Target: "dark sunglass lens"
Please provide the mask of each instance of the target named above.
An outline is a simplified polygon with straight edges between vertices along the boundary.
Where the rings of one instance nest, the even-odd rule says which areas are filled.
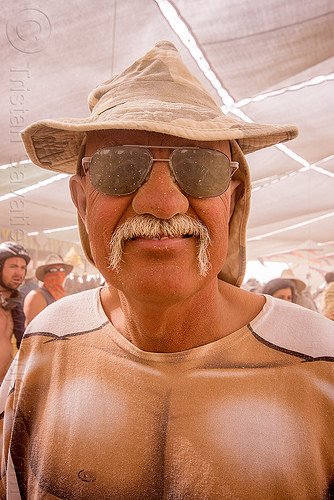
[[[171,156],[173,170],[178,183],[183,190],[190,196],[201,198],[218,196],[224,192],[229,187],[230,173],[229,159],[222,153],[218,151],[206,149],[201,149],[182,148],[174,150]]]
[[[101,193],[109,195],[126,195],[132,193],[137,190],[144,181],[150,165],[150,152],[145,149],[124,146],[104,148],[98,151],[93,155],[89,171],[90,179],[94,188]]]

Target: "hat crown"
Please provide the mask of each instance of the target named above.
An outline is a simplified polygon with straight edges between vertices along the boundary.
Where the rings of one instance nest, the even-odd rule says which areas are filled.
[[[284,269],[281,274],[281,278],[293,280],[296,287],[299,292],[303,291],[306,287],[306,283],[302,280],[301,279],[296,277],[293,272],[292,269]]]
[[[50,254],[46,259],[44,265],[54,265],[58,264],[59,265],[64,264],[64,262],[63,258],[59,255],[55,254]]]
[[[126,102],[148,100],[152,100],[164,102],[180,102],[191,105],[201,104],[215,111],[217,115],[222,115],[222,111],[209,93],[195,76],[189,70],[182,61],[180,54],[174,45],[168,41],[160,41],[151,50],[121,73],[100,84],[88,97],[89,108],[93,115],[98,115],[110,108]]]

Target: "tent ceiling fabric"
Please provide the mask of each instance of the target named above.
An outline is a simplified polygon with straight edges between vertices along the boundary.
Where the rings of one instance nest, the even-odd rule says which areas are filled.
[[[311,240],[329,251],[334,249],[334,219],[333,215],[334,159],[333,117],[334,113],[334,7],[330,0],[258,0],[180,0],[160,2],[153,0],[99,0],[92,2],[85,0],[61,0],[50,2],[19,0],[2,5],[1,59],[3,69],[0,94],[2,142],[0,152],[0,166],[27,159],[18,131],[38,119],[72,116],[83,117],[88,115],[87,96],[96,85],[121,71],[151,48],[159,40],[168,39],[178,47],[185,62],[212,94],[220,105],[224,104],[219,94],[199,68],[191,54],[163,15],[162,9],[172,5],[189,30],[217,79],[234,101],[235,106],[252,120],[267,123],[291,123],[299,128],[300,136],[285,146],[301,158],[304,166],[276,147],[248,155],[254,189],[248,235],[248,259],[255,259],[300,246],[306,241]],[[76,225],[76,214],[68,193],[68,179],[64,179],[15,197],[24,204],[25,227],[26,233]],[[18,189],[37,184],[54,175],[29,164],[0,169],[0,229],[11,229],[14,197],[6,200],[1,197]],[[47,236],[78,242],[78,232],[72,229]],[[312,223],[307,222],[320,217]]]

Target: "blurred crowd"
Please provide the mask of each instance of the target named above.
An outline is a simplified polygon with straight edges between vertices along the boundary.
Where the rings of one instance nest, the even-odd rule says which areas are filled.
[[[30,256],[26,249],[20,245],[12,242],[5,242],[0,245],[0,384],[20,345],[24,330],[29,324],[41,311],[54,302],[68,295],[91,289],[102,285],[103,281],[98,274],[89,276],[85,273],[79,274],[73,272],[73,265],[67,262],[59,255],[51,254],[46,258],[45,262],[34,269],[28,267],[31,260]]]
[[[86,272],[81,275],[75,273],[71,273],[65,280],[64,284],[64,288],[66,295],[71,295],[80,292],[98,287],[104,284],[104,280],[99,276],[101,275],[89,276]]]
[[[261,293],[273,296],[273,297],[294,303],[320,313],[334,321],[334,272],[329,272],[325,274],[323,283],[315,292],[311,292],[310,287],[302,280],[296,277],[291,269],[287,269],[282,272],[281,276],[273,279],[264,284],[259,282],[256,278],[249,278],[241,287],[255,293]]]

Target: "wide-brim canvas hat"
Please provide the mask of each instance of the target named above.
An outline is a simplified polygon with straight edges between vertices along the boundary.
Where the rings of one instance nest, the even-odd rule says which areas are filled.
[[[44,264],[37,267],[35,271],[35,275],[36,277],[39,281],[43,281],[47,269],[56,265],[61,265],[62,268],[64,268],[65,275],[67,275],[72,271],[73,267],[72,265],[65,263],[61,256],[60,256],[56,254],[50,254],[46,259]]]
[[[236,176],[242,179],[245,184],[244,194],[238,200],[230,225],[229,251],[224,268],[229,269],[219,276],[233,284],[241,285],[245,266],[245,237],[250,195],[250,182],[248,168],[244,155],[275,144],[293,139],[298,133],[296,127],[289,125],[275,125],[247,123],[226,116],[210,94],[184,64],[178,51],[170,41],[160,41],[152,49],[120,74],[101,84],[89,96],[88,101],[91,115],[85,119],[68,118],[53,120],[41,120],[29,126],[22,131],[22,138],[28,155],[33,163],[45,169],[72,174],[76,172],[79,157],[83,154],[83,146],[87,132],[91,131],[119,129],[151,131],[192,140],[206,141],[229,140],[232,144],[232,159],[239,162],[240,166]],[[79,229],[84,252],[88,260],[94,264],[85,227],[79,217]]]
[[[286,279],[292,280],[296,288],[297,292],[302,292],[306,287],[306,283],[300,279],[295,276],[292,270],[293,269],[284,269],[281,274],[281,278]]]

